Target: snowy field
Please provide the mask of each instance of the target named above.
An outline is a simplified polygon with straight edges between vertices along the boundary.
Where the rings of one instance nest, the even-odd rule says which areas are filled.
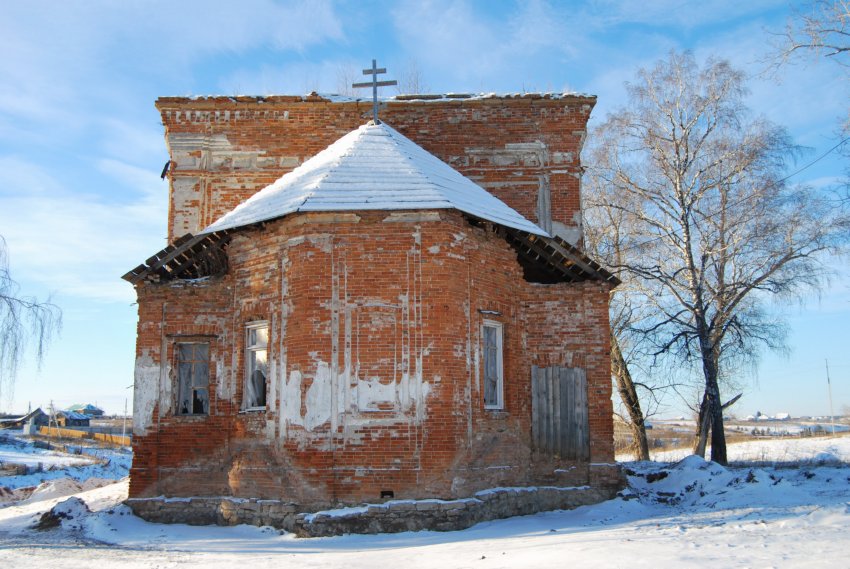
[[[25,466],[31,473],[24,475],[8,476],[0,473],[0,488],[7,492],[0,491],[0,506],[4,501],[4,495],[8,496],[10,490],[35,487],[44,482],[53,481],[66,484],[71,481],[91,484],[92,479],[104,479],[114,481],[126,476],[130,466],[132,456],[129,450],[115,450],[94,446],[88,446],[84,443],[73,445],[81,453],[72,454],[37,448],[25,439],[16,437],[8,433],[0,433],[0,470],[11,465]]]
[[[64,477],[53,478],[41,485],[25,499],[0,508],[0,555],[6,567],[43,567],[57,559],[72,567],[171,567],[191,565],[210,567],[250,566],[254,569],[269,567],[377,568],[401,566],[405,569],[427,568],[668,567],[850,567],[850,436],[836,438],[758,441],[729,447],[731,457],[742,465],[727,469],[691,456],[677,463],[627,463],[630,485],[621,497],[599,505],[484,523],[463,531],[447,533],[428,532],[312,539],[298,539],[269,528],[241,526],[229,528],[150,524],[137,519],[120,503],[127,495],[127,479],[90,488],[77,475],[78,467],[67,466]],[[32,529],[44,513],[54,507],[65,516],[58,527],[44,530]],[[791,460],[801,465],[787,467]],[[785,466],[764,466],[775,462]]]

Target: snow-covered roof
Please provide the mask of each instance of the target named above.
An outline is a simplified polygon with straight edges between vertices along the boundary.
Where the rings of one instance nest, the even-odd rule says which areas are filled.
[[[583,99],[596,99],[596,95],[579,92],[550,92],[523,92],[501,93],[490,92],[470,93],[426,93],[379,96],[378,100],[383,103],[404,102],[414,101],[418,103],[426,102],[469,101],[477,101],[491,99],[509,100],[513,99],[534,100],[551,100],[555,101],[574,98]],[[281,94],[269,94],[261,96],[253,95],[238,95],[226,96],[210,94],[204,95],[194,95],[186,97],[162,97],[158,100],[158,104],[178,101],[183,102],[187,101],[196,102],[229,100],[242,103],[250,102],[263,103],[281,101],[290,102],[324,102],[339,103],[372,102],[372,96],[367,94],[357,95],[350,95],[322,92],[313,92],[303,95]]]
[[[67,410],[84,414],[88,417],[95,416],[99,416],[103,414],[103,410],[91,404],[75,404],[70,406]]]
[[[87,415],[76,411],[68,410],[60,411],[56,413],[64,416],[69,419],[76,420],[88,420],[91,418]]]
[[[485,190],[386,124],[370,122],[347,134],[322,151],[253,196],[203,230],[199,235],[241,227],[281,217],[296,212],[389,210],[456,209],[478,218],[536,235],[548,236],[546,232]]]

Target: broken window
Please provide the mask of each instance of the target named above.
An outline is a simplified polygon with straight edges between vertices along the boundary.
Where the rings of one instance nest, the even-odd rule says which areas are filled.
[[[502,409],[504,405],[503,396],[503,348],[502,325],[498,322],[485,320],[482,329],[482,343],[484,394],[484,401],[485,409]]]
[[[178,414],[185,415],[204,415],[209,413],[209,343],[201,342],[197,343],[176,343],[176,355],[178,382]]]
[[[246,348],[246,378],[244,394],[245,394],[243,407],[247,410],[265,408],[268,371],[268,345],[269,331],[267,322],[255,322],[247,325]]]

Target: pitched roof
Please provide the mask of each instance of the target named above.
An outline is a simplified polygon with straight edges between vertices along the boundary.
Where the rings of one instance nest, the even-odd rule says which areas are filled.
[[[103,413],[102,409],[99,408],[91,404],[73,404],[67,410],[77,412],[81,412],[85,413],[86,411],[91,412],[99,413]]]
[[[253,196],[203,230],[198,235],[210,234],[266,221],[298,212],[377,210],[456,209],[475,217],[535,235],[547,236],[546,232],[485,190],[386,124],[370,122],[347,134],[322,151]]]
[[[482,188],[384,123],[370,122],[344,136],[329,147],[254,195],[196,235],[186,234],[121,277],[132,283],[168,281],[174,279],[202,279],[226,273],[228,265],[225,249],[235,229],[300,212],[379,210],[457,209],[473,218],[494,223],[491,229],[506,239],[516,251],[527,281],[540,283],[573,282],[592,280],[619,284],[618,279],[573,246],[556,236],[550,237],[546,232]]]
[[[89,420],[91,416],[76,411],[68,410],[58,411],[57,415],[65,416],[67,419],[78,420]]]

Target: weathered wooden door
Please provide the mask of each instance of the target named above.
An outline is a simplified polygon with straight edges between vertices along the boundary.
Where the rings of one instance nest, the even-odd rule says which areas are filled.
[[[532,436],[533,448],[537,451],[569,460],[589,460],[590,454],[586,375],[584,369],[559,367],[540,368],[533,365],[532,372]]]

